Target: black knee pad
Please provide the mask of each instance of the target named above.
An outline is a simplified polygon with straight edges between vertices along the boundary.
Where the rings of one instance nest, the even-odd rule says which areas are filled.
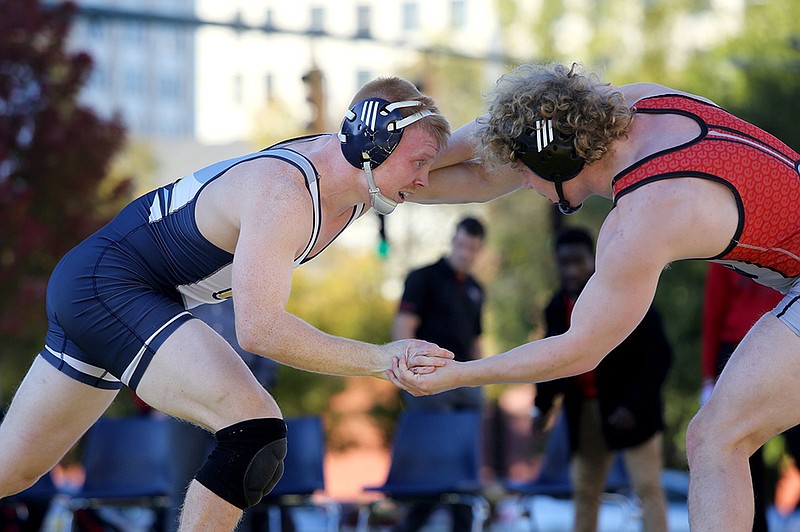
[[[244,421],[219,430],[215,435],[217,444],[197,474],[195,479],[220,497],[243,510],[258,503],[262,497],[271,491],[283,475],[283,460],[286,454],[286,425],[282,419],[274,418],[262,418]]]

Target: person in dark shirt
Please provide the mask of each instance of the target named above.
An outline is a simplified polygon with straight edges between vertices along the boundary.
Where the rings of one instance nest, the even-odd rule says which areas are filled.
[[[484,297],[484,291],[481,285],[470,273],[475,261],[483,247],[486,234],[484,225],[476,218],[468,217],[461,220],[456,227],[449,254],[436,262],[413,271],[406,278],[404,291],[393,325],[393,339],[419,338],[425,339],[453,352],[456,360],[464,361],[480,358],[481,314]],[[482,389],[478,387],[464,387],[429,396],[415,397],[404,391],[400,392],[406,409],[445,410],[481,410],[483,405]],[[401,531],[417,531],[427,520],[436,506],[429,504],[419,503],[410,508],[407,517],[401,526]],[[471,526],[471,510],[465,506],[453,506],[453,530],[469,530]]]
[[[456,360],[463,361],[480,358],[481,314],[485,290],[471,274],[472,267],[484,244],[485,228],[479,220],[468,216],[458,223],[451,244],[450,254],[436,262],[413,271],[406,278],[404,291],[393,325],[393,339],[418,338],[434,343],[453,352]],[[457,389],[430,396],[414,397],[403,391],[402,396],[407,408],[441,409],[450,410],[481,408],[482,403],[481,387]]]
[[[663,464],[662,448],[663,414],[661,390],[671,363],[671,348],[665,335],[658,312],[651,307],[638,327],[592,371],[575,376],[537,384],[533,424],[535,436],[540,437],[546,420],[557,395],[563,394],[570,439],[571,461],[570,473],[574,491],[576,532],[592,532],[596,530],[598,513],[605,482],[616,451],[622,451],[634,491],[642,503],[644,531],[649,532],[666,532],[667,526],[665,495],[660,480]],[[555,252],[561,286],[546,308],[547,336],[556,336],[568,330],[573,306],[583,288],[594,271],[594,243],[589,233],[579,228],[567,228],[558,235]]]

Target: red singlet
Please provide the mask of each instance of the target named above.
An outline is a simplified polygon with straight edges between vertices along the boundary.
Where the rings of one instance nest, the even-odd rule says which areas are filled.
[[[730,266],[766,285],[786,293],[800,273],[800,175],[797,168],[800,155],[774,136],[712,104],[682,95],[665,95],[646,98],[636,103],[636,113],[677,114],[693,118],[701,128],[700,135],[687,143],[656,153],[630,166],[613,179],[614,204],[625,194],[641,186],[661,179],[693,177],[709,179],[726,185],[733,192],[739,211],[739,224],[733,239],[724,253],[710,259]]]

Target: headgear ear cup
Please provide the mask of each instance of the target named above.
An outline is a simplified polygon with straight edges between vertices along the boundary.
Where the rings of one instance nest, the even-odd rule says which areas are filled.
[[[378,97],[360,101],[352,107],[343,120],[339,136],[342,153],[351,165],[365,171],[370,189],[370,204],[380,214],[386,215],[392,212],[398,203],[382,194],[374,181],[372,170],[384,162],[399,145],[405,127],[426,116],[433,114],[430,110],[424,110],[403,118],[400,108],[420,106],[424,104],[413,100],[391,103]]]
[[[514,148],[515,156],[541,178],[554,183],[559,198],[558,207],[563,214],[572,214],[578,211],[582,205],[573,208],[565,198],[563,192],[563,183],[572,179],[580,173],[587,161],[578,155],[574,147],[574,136],[565,134],[553,126],[552,120],[536,120],[535,128],[516,138]]]

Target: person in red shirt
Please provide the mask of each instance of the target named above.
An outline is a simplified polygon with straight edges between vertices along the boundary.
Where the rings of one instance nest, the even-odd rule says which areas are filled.
[[[703,389],[701,395],[701,403],[705,403],[709,396],[717,379],[734,349],[759,318],[776,306],[782,298],[782,294],[755,282],[731,269],[719,264],[710,263],[705,286],[702,325],[702,353],[701,366],[703,381]]]

